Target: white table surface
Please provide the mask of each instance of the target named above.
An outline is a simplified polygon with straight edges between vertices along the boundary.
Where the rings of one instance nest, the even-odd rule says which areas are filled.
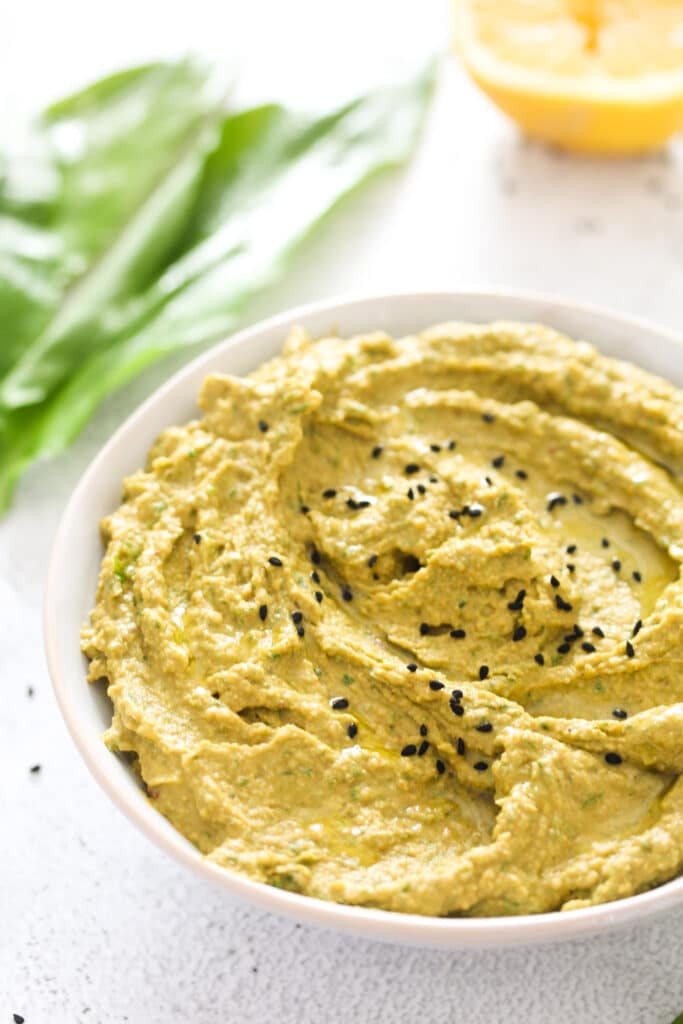
[[[66,456],[33,469],[21,485],[12,511],[0,524],[0,598],[2,693],[0,720],[0,1024],[17,1011],[31,1024],[132,1024],[315,1022],[470,1024],[668,1024],[683,1007],[683,912],[678,912],[599,939],[536,949],[477,953],[419,951],[360,941],[302,927],[234,903],[163,856],[114,809],[80,762],[56,709],[43,659],[39,608],[48,552],[61,510],[82,469],[115,427],[170,370],[161,365],[108,402]],[[523,142],[452,63],[445,69],[418,156],[407,171],[376,183],[333,218],[301,254],[286,281],[250,306],[248,321],[312,298],[349,290],[500,285],[545,291],[630,311],[683,330],[683,147],[643,160],[608,163],[560,156]],[[385,75],[400,57],[448,37],[447,5],[440,0],[322,3],[309,0],[156,4],[121,0],[113,5],[25,0],[4,10],[0,54],[0,119],[9,127],[34,106],[114,67],[193,46],[240,57],[248,91],[316,97],[370,68]]]

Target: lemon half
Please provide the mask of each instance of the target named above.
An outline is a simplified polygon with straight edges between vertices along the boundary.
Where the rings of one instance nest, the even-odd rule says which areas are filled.
[[[529,135],[571,150],[605,154],[630,154],[658,148],[683,126],[683,0],[488,0],[455,0],[456,40],[466,68],[485,93]]]

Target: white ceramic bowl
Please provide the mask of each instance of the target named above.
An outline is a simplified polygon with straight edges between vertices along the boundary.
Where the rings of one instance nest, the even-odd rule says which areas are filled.
[[[86,662],[79,649],[79,631],[93,604],[102,550],[97,521],[119,505],[122,478],[143,465],[149,447],[162,428],[187,421],[198,413],[194,398],[205,375],[215,371],[245,374],[279,351],[289,326],[296,322],[316,336],[335,328],[344,336],[380,328],[399,335],[450,319],[488,321],[502,318],[546,323],[578,339],[590,340],[605,353],[628,359],[683,386],[683,340],[652,325],[604,311],[537,296],[497,292],[397,294],[321,302],[284,313],[230,337],[195,360],[165,383],[120,427],[85,472],[66,509],[55,540],[47,580],[44,607],[44,629],[48,664],[59,704],[76,745],[105,792],[151,840],[197,874],[223,887],[235,897],[307,923],[322,925],[362,936],[409,944],[448,947],[487,947],[556,941],[604,931],[669,908],[683,900],[683,877],[643,894],[609,904],[573,912],[502,918],[466,919],[439,919],[333,904],[249,881],[207,862],[147,801],[127,764],[106,749],[100,737],[111,719],[111,707],[99,689],[86,683]]]

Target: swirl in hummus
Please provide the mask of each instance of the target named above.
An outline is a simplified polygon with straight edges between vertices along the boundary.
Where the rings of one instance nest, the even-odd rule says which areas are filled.
[[[244,379],[209,376],[200,393],[201,418],[161,434],[144,469],[126,480],[122,505],[102,523],[106,547],[95,608],[82,637],[92,680],[105,679],[115,713],[105,740],[113,750],[131,753],[156,808],[210,860],[241,875],[323,899],[430,915],[495,915],[577,908],[629,896],[676,876],[683,864],[683,581],[683,394],[664,381],[536,324],[442,325],[397,341],[383,334],[314,340],[295,329],[282,354]]]

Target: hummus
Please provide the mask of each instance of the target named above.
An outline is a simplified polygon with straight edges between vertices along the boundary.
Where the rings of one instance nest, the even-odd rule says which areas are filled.
[[[102,523],[106,546],[95,609],[82,636],[92,681],[104,679],[115,711],[105,742],[133,758],[155,807],[212,862],[250,878],[323,899],[430,915],[496,915],[572,909],[632,895],[674,877],[683,867],[683,498],[683,395],[666,382],[538,325],[497,323],[484,326],[449,323],[397,341],[383,334],[314,340],[295,329],[281,355],[244,379],[211,375],[200,390],[201,418],[161,434],[143,470],[126,480],[121,507]]]

